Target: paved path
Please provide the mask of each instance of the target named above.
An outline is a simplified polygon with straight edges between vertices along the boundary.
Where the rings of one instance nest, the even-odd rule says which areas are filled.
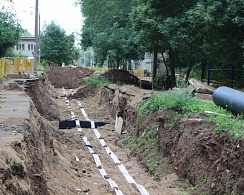
[[[16,141],[22,138],[23,136],[22,134],[25,130],[24,124],[25,120],[30,118],[30,112],[29,114],[30,104],[30,99],[28,95],[23,91],[19,91],[9,90],[4,89],[4,86],[8,85],[12,81],[8,81],[0,85],[0,145],[5,144],[3,145],[9,144],[13,141]]]

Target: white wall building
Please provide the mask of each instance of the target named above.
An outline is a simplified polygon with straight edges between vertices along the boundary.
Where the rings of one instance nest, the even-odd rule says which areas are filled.
[[[20,54],[26,57],[34,57],[35,45],[35,37],[21,37],[20,40],[19,44],[14,47],[14,51],[16,54]]]
[[[145,70],[147,74],[151,75],[152,74],[153,62],[153,54],[148,52],[146,52],[144,56],[144,60],[140,61],[140,64],[138,68],[135,69],[141,69]],[[158,59],[158,70],[157,74],[160,75],[166,75],[166,67],[163,61],[163,58],[161,54],[159,53],[157,57]],[[166,55],[165,53],[164,55]]]

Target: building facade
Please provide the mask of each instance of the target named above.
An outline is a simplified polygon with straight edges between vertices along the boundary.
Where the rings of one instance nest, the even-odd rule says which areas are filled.
[[[14,47],[14,52],[17,54],[19,54],[25,57],[30,57],[28,58],[34,57],[35,45],[35,37],[21,37],[20,40],[19,44]]]

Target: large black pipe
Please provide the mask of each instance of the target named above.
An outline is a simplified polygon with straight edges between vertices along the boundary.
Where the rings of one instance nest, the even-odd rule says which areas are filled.
[[[236,114],[244,114],[244,92],[227,87],[223,86],[221,86],[214,91],[213,96],[213,100],[215,104],[224,108]]]

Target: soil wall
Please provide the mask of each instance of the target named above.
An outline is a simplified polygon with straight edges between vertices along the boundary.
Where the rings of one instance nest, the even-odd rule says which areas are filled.
[[[205,115],[202,113],[195,113],[189,116],[186,116],[174,110],[166,110],[164,114],[154,113],[150,113],[140,118],[138,115],[139,106],[133,108],[127,104],[135,97],[107,88],[103,88],[101,92],[100,104],[107,104],[109,113],[113,116],[117,111],[121,112],[124,120],[124,130],[131,136],[138,136],[148,131],[153,124],[158,124],[159,128],[155,132],[155,136],[158,135],[159,139],[157,146],[157,153],[164,158],[169,159],[169,165],[167,165],[167,171],[175,171],[181,177],[182,181],[188,181],[192,187],[191,194],[204,194],[220,195],[225,194],[242,195],[244,192],[244,169],[243,165],[244,161],[244,139],[233,140],[233,135],[229,132],[224,132],[218,135],[214,132],[215,124],[206,122],[204,119]],[[150,152],[146,154],[138,154],[138,159],[147,166],[143,158],[147,158]]]

